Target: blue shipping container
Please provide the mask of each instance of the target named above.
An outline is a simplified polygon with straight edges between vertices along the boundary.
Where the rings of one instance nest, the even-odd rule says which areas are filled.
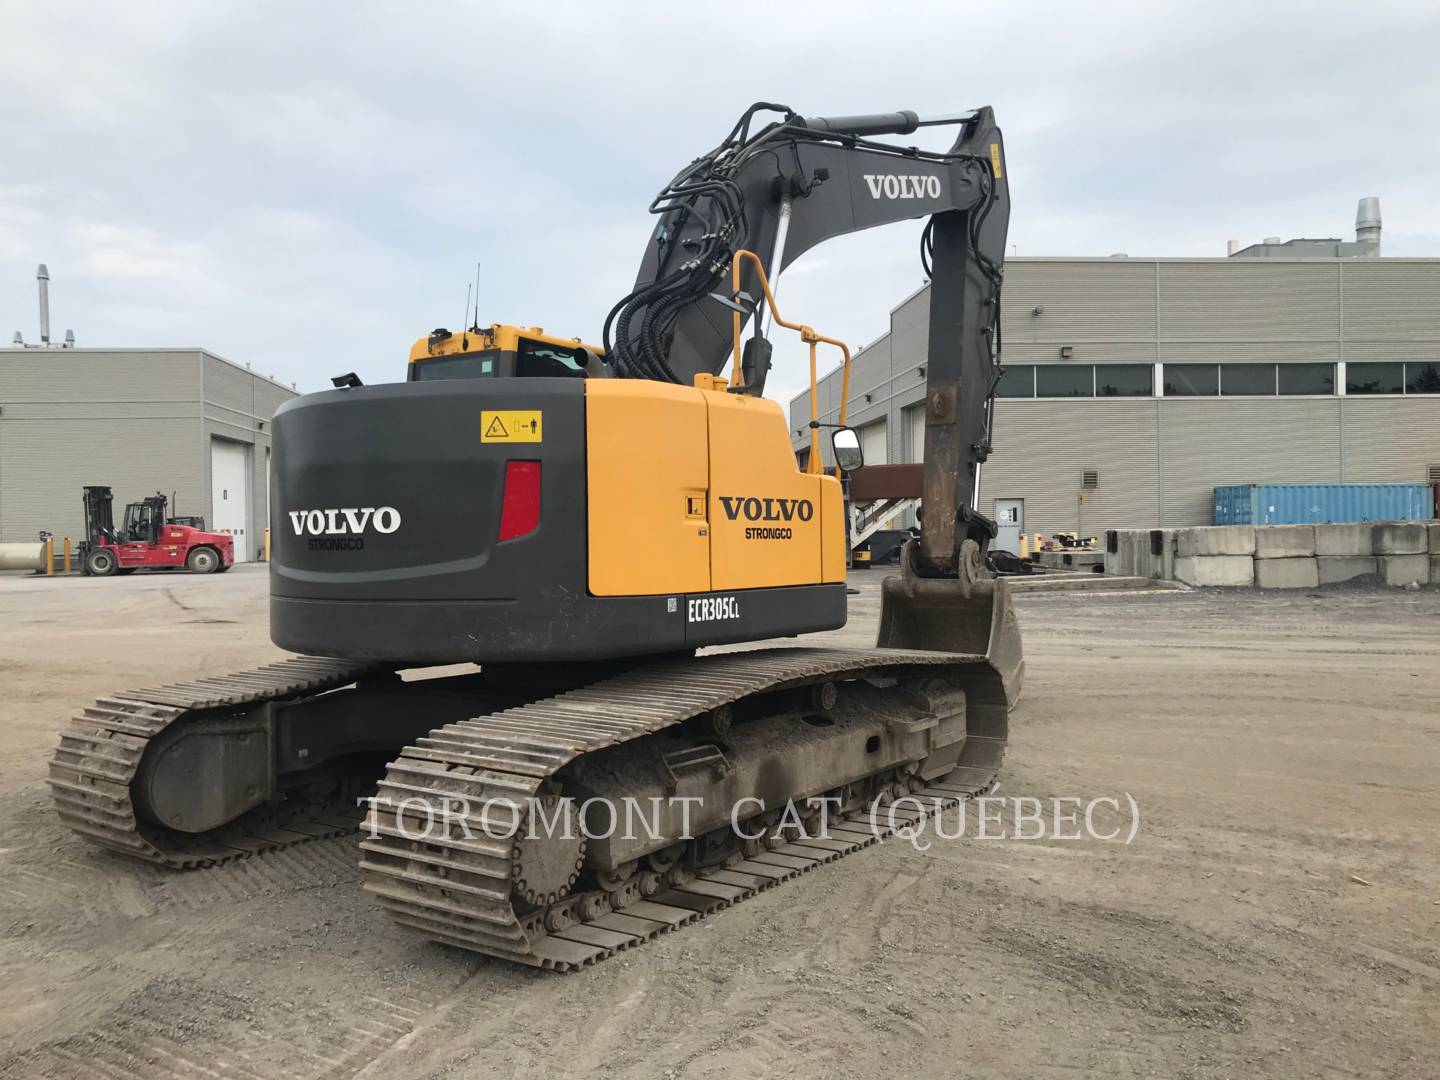
[[[1435,492],[1427,484],[1267,484],[1222,486],[1214,489],[1214,525],[1246,524],[1261,525],[1426,520],[1435,517]]]

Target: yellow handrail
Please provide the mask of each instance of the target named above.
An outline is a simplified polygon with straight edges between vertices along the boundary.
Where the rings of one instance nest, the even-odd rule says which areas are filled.
[[[843,356],[842,391],[838,423],[845,426],[848,409],[848,395],[851,367],[851,353],[844,341],[820,335],[807,325],[788,322],[781,317],[762,262],[755,253],[743,249],[735,252],[732,262],[732,290],[737,297],[741,290],[741,260],[747,260],[753,263],[773,321],[778,325],[798,332],[802,341],[809,345],[810,394],[810,448],[807,471],[814,474],[822,472],[818,440],[818,412],[817,343],[825,343],[839,348]],[[741,332],[741,312],[735,309],[732,314],[733,354],[730,387],[743,388]],[[837,465],[836,476],[841,475]]]

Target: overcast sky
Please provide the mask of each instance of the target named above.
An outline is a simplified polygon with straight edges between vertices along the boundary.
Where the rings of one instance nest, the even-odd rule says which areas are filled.
[[[0,3],[0,332],[36,339],[35,264],[49,264],[55,336],[72,326],[82,346],[201,346],[312,391],[351,368],[371,382],[401,379],[410,343],[434,326],[458,327],[478,260],[480,322],[515,322],[597,341],[605,311],[631,284],[652,224],[645,206],[677,168],[716,142],[750,101],[766,99],[815,115],[913,109],[924,115],[993,104],[1005,132],[1013,200],[1010,239],[1018,255],[1223,255],[1227,239],[1255,242],[1267,235],[1352,237],[1357,197],[1382,197],[1385,255],[1440,256],[1440,5],[1433,3],[1022,3],[770,2],[725,4],[244,2],[80,4],[49,0]],[[920,284],[917,222],[834,241],[808,254],[787,274],[780,291],[784,312],[861,346],[888,329],[888,310]],[[781,349],[772,397],[802,386],[799,348]]]

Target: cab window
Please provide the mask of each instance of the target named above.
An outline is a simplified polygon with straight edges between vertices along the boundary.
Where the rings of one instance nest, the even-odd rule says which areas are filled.
[[[516,376],[521,377],[583,377],[584,370],[583,355],[580,350],[521,338],[516,361]]]
[[[411,363],[411,381],[451,379],[468,379],[496,377],[499,350],[485,350],[477,352],[435,357]]]

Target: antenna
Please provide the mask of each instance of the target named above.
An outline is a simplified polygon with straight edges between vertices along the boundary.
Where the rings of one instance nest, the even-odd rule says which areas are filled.
[[[477,260],[476,267],[476,274],[474,288],[475,305],[474,318],[471,327],[478,331],[478,307],[480,274],[480,261]]]
[[[462,349],[468,349],[468,332],[466,328],[469,319],[471,296],[471,287],[467,282],[467,295],[464,313],[462,316]]]

